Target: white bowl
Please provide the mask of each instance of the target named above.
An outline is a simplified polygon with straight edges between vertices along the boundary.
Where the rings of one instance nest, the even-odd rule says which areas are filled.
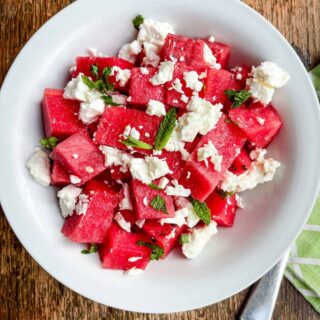
[[[80,0],[65,9],[44,25],[26,45],[12,66],[2,87],[0,99],[0,138],[0,186],[1,202],[11,226],[23,245],[39,264],[59,281],[84,296],[112,307],[134,311],[157,313],[181,311],[205,306],[226,298],[250,285],[274,265],[295,238],[305,222],[316,196],[320,172],[320,145],[317,138],[320,131],[319,113],[316,96],[307,74],[300,60],[287,42],[276,29],[252,9],[238,1],[204,0],[152,0],[121,0]],[[138,12],[145,16],[173,23],[179,33],[191,36],[206,37],[211,35],[232,45],[232,65],[239,62],[256,63],[267,60],[275,62],[290,73],[291,79],[287,86],[276,94],[274,102],[284,121],[284,127],[270,148],[270,154],[280,161],[283,165],[274,181],[245,194],[246,209],[239,210],[233,229],[221,229],[197,260],[189,261],[174,253],[165,261],[151,263],[144,275],[134,278],[125,277],[122,272],[102,269],[97,255],[80,255],[81,246],[70,242],[61,235],[60,230],[63,222],[58,209],[56,196],[54,188],[44,188],[33,182],[25,168],[25,162],[43,134],[39,105],[44,87],[64,87],[66,80],[66,71],[73,63],[75,57],[85,53],[85,48],[94,47],[106,53],[115,54],[120,45],[133,39],[135,33],[130,21]]]

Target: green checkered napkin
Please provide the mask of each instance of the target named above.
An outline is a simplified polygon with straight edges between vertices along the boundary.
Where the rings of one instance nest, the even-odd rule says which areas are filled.
[[[292,247],[289,260],[285,274],[286,277],[307,300],[309,301],[316,311],[320,313],[320,193],[319,196],[307,223],[304,227],[303,230]],[[320,65],[319,65],[310,72],[313,82],[319,98],[320,100]]]

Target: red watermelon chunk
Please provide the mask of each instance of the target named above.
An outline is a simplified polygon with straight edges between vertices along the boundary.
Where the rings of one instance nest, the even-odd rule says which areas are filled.
[[[165,224],[161,225],[158,221],[154,220],[148,220],[144,223],[143,228],[144,232],[157,242],[155,243],[164,249],[164,255],[161,257],[162,259],[166,257],[176,245],[181,234],[185,228],[185,226],[176,226],[169,224]]]
[[[211,219],[217,222],[218,226],[228,227],[232,227],[234,222],[236,210],[237,209],[235,195],[231,196],[222,197],[219,192],[215,191],[207,198],[206,203],[211,213]]]
[[[103,242],[107,232],[111,225],[114,214],[114,211],[119,202],[119,197],[115,191],[102,182],[93,180],[84,187],[83,193],[88,196],[89,203],[88,204],[88,208],[86,214],[78,215],[75,213],[71,216],[67,217],[62,228],[62,233],[72,241],[83,243],[101,243]]]
[[[163,103],[165,102],[165,89],[164,85],[154,86],[149,80],[157,73],[158,69],[153,67],[144,68],[150,72],[147,74],[142,74],[140,68],[133,68],[132,70],[131,77],[129,94],[130,94],[131,101],[127,101],[134,105],[146,106],[150,100],[154,100],[159,101]]]
[[[51,154],[52,159],[57,161],[64,167],[73,175],[81,179],[81,183],[78,184],[81,185],[98,175],[106,169],[104,164],[105,160],[103,155],[98,148],[91,139],[85,130],[71,136],[62,142],[58,144]]]
[[[192,153],[184,168],[179,181],[184,187],[190,189],[193,197],[199,201],[203,201],[212,193],[225,172],[230,166],[236,157],[237,151],[238,149],[243,147],[246,139],[242,131],[234,124],[226,121],[226,116],[222,115],[215,129],[211,130],[208,134],[202,137],[195,149]],[[221,165],[221,171],[219,172],[215,170],[214,164],[209,161],[207,167],[204,161],[197,161],[197,153],[198,149],[208,143],[210,140],[222,157],[223,157]]]
[[[158,219],[172,217],[174,216],[175,212],[173,201],[171,197],[166,195],[162,190],[158,191],[153,189],[147,185],[144,184],[137,180],[131,180],[131,188],[135,206],[137,218],[138,220],[145,219]],[[159,195],[164,199],[166,203],[167,213],[165,213],[159,210],[155,210],[150,204],[153,199]]]
[[[107,67],[118,67],[122,69],[132,69],[134,65],[128,61],[117,57],[98,57],[87,56],[83,57],[76,57],[76,71],[72,72],[72,77],[76,77],[79,73],[83,73],[84,75],[89,76],[95,79],[91,71],[91,66],[94,65],[98,66],[99,70],[99,78],[101,77],[103,69]],[[117,80],[116,82],[116,74],[109,77],[109,81],[115,85],[115,88],[127,92],[128,90],[128,85],[122,88]]]
[[[251,161],[252,162],[245,148],[242,148],[239,155],[238,155],[229,169],[232,173],[239,175],[243,173],[247,170],[248,170],[251,165]]]
[[[55,186],[65,186],[69,184],[70,184],[70,175],[66,169],[59,163],[56,161],[54,161],[53,164],[51,175],[51,184]]]
[[[78,119],[78,114],[80,106],[79,102],[75,100],[63,99],[63,90],[59,89],[45,89],[43,99],[41,106],[44,126],[46,137],[54,136],[58,138],[65,138],[71,135],[80,131],[85,127],[83,123]]]
[[[174,69],[173,80],[165,84],[166,89],[165,98],[166,104],[172,106],[185,109],[190,99],[193,95],[193,90],[186,87],[186,83],[184,79],[184,72],[196,71],[199,75],[207,70],[207,66],[191,66],[184,63],[176,63]],[[173,82],[177,79],[181,82],[183,94],[173,89]],[[182,100],[182,95],[185,95],[189,100],[186,102]],[[202,92],[199,92],[199,96],[203,96],[205,90],[203,86]],[[205,79],[201,80],[201,82],[205,83]]]
[[[232,69],[231,70],[231,71],[233,74],[234,79],[241,85],[241,89],[245,89],[246,87],[246,80],[250,77],[249,75],[251,72],[251,68],[249,65],[243,64],[241,65],[236,67]]]
[[[120,228],[114,221],[107,233],[107,234],[103,243],[99,248],[99,253],[103,268],[126,270],[130,269],[134,267],[144,270],[149,262],[150,258],[150,249],[144,246],[137,245],[137,242],[140,241],[150,242],[150,239],[141,233],[129,233]],[[129,258],[138,258],[142,258],[135,261]]]
[[[263,148],[270,144],[271,142],[281,129],[282,125],[282,121],[279,115],[272,105],[269,105],[265,107],[261,105],[254,104],[249,108],[240,108],[232,110],[229,113],[230,118],[239,126],[247,136],[249,141],[257,147],[259,148]]]
[[[178,179],[180,176],[185,162],[182,158],[182,156],[180,152],[170,152],[163,149],[161,155],[158,156],[158,158],[166,160],[167,164],[172,173],[167,175],[173,179]]]
[[[208,75],[206,79],[206,90],[204,96],[204,98],[214,104],[219,103],[225,104],[227,97],[224,92],[226,90],[240,90],[240,84],[235,80],[232,73],[226,70],[218,70],[211,68],[208,71]]]
[[[202,65],[207,65],[204,59],[204,46],[205,42],[201,39],[196,40],[179,35],[168,34],[165,40],[164,44],[160,53],[161,58],[164,62],[166,60],[170,61],[175,59],[179,62],[183,62],[189,65],[195,66]]]
[[[216,58],[218,63],[220,64],[222,69],[226,69],[228,67],[228,63],[230,58],[231,51],[230,46],[227,45],[219,42],[213,42],[206,40],[205,41],[205,42],[209,47]]]
[[[98,144],[111,146],[119,149],[128,150],[126,146],[118,141],[124,139],[123,133],[128,125],[140,132],[140,140],[149,144],[152,146],[162,118],[155,116],[151,116],[144,112],[139,110],[129,109],[116,107],[112,107],[106,109],[100,121],[95,139]],[[146,150],[140,150],[145,153]]]

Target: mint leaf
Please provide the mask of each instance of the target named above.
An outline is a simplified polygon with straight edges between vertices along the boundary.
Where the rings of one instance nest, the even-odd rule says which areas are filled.
[[[50,137],[41,139],[40,142],[41,146],[44,148],[53,150],[57,145],[58,143],[58,139],[56,137],[52,136]]]
[[[99,69],[98,66],[93,64],[93,66],[92,64],[90,70],[92,74],[92,75],[96,77],[97,78],[99,73]]]
[[[164,255],[164,251],[160,246],[150,243],[139,240],[139,241],[136,242],[137,245],[142,246],[149,247],[147,248],[151,249],[150,258],[150,260],[159,260],[162,255]]]
[[[156,197],[151,200],[150,204],[152,208],[158,211],[162,211],[164,213],[168,214],[168,213],[165,200],[159,195],[156,196]]]
[[[175,127],[176,123],[176,119],[177,117],[175,108],[172,108],[166,115],[161,122],[158,131],[156,135],[155,140],[154,146],[155,150],[161,150],[165,147],[168,142],[171,135]]]
[[[113,70],[109,67],[103,69],[102,75],[101,79],[96,80],[98,81],[93,81],[93,80],[86,76],[82,76],[82,81],[87,85],[90,90],[95,90],[102,93],[105,93],[107,90],[112,91],[114,90],[114,85],[109,82],[109,77],[112,71]]]
[[[128,136],[127,139],[126,139],[119,142],[127,146],[132,147],[148,150],[152,150],[152,146],[151,145],[144,142],[136,139],[130,136]]]
[[[211,220],[211,213],[209,209],[206,204],[206,203],[201,202],[191,197],[191,202],[194,210],[200,219],[202,221],[207,225],[209,225]]]
[[[189,234],[182,234],[179,239],[179,243],[182,245],[189,243]]]
[[[83,76],[81,77],[84,84],[88,86],[89,89],[91,90],[95,89],[95,85],[93,81],[88,77],[87,76]]]
[[[144,17],[140,14],[136,16],[132,21],[133,24],[136,29],[139,30],[141,23],[142,25],[144,21]]]
[[[225,198],[232,197],[234,194],[234,192],[229,192],[222,190],[218,190],[217,192],[222,199],[227,199]]]
[[[227,96],[231,102],[233,102],[232,106],[231,104],[231,109],[234,109],[239,107],[246,101],[251,97],[251,93],[249,91],[245,90],[237,90],[239,91],[233,90],[225,90],[224,92]]]
[[[110,83],[109,78],[112,72],[112,68],[111,67],[107,67],[103,69],[102,74],[102,79],[104,82],[105,86],[107,90],[112,91],[114,90],[114,84]]]
[[[83,254],[89,254],[96,253],[97,251],[97,245],[93,243],[90,245],[90,246],[89,250],[85,249],[80,252]]]
[[[160,187],[153,183],[148,184],[149,187],[153,189],[158,191],[162,190]]]
[[[109,96],[105,95],[102,95],[101,98],[105,103],[106,104],[112,106],[117,106],[121,105],[114,102],[113,101],[112,96],[108,95]]]

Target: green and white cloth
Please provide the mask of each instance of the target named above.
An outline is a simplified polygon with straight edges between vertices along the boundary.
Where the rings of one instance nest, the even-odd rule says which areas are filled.
[[[319,196],[307,223],[304,227],[303,230],[292,247],[287,268],[285,272],[285,276],[315,309],[316,311],[320,313],[320,193]],[[320,65],[319,65],[310,72],[317,93],[320,101]]]

